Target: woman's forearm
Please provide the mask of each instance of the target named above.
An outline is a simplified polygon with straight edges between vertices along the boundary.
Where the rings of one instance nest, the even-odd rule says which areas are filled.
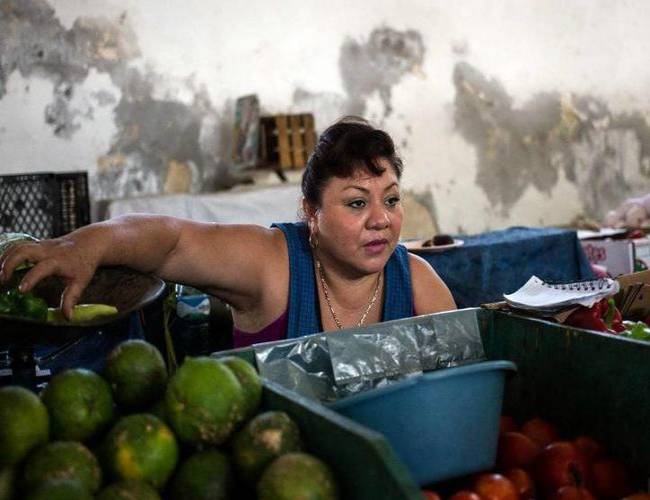
[[[182,222],[181,220],[163,216],[138,214],[122,216],[103,222],[84,227],[64,237],[85,248],[92,253],[97,265],[123,265],[144,272],[155,272],[165,264],[166,260],[176,247],[180,237]]]
[[[32,265],[22,278],[19,287],[22,292],[29,292],[41,280],[52,275],[57,275],[65,279],[66,286],[61,296],[61,303],[66,317],[71,318],[73,308],[100,265],[123,265],[146,273],[156,273],[167,265],[177,249],[181,234],[188,221],[167,217],[147,215],[130,215],[87,226],[59,238],[37,242],[27,242],[12,246],[0,256],[0,283],[6,283],[11,277],[15,268],[29,261]]]

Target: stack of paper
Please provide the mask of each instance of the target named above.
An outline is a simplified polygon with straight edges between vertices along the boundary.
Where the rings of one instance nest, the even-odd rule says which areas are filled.
[[[549,284],[533,275],[525,285],[512,294],[503,294],[506,301],[511,307],[544,313],[552,313],[578,305],[590,307],[595,303],[602,299],[616,294],[619,289],[619,282],[607,278],[596,280],[562,284]]]

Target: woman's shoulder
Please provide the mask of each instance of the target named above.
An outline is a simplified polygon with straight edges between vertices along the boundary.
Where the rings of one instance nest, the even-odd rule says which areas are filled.
[[[309,234],[307,226],[304,222],[284,222],[282,223],[275,223],[271,225],[271,229],[277,233],[282,234],[287,241],[307,241]]]
[[[440,279],[433,267],[423,258],[410,252],[407,252],[407,256],[409,264],[414,291],[417,285],[418,286],[429,283],[436,278]]]
[[[409,260],[409,264],[412,270],[421,270],[427,268],[434,270],[429,263],[424,258],[409,251],[406,251]]]
[[[222,247],[225,241],[235,247],[237,252],[243,252],[243,255],[252,256],[267,255],[265,256],[276,255],[281,256],[286,254],[286,241],[283,231],[276,227],[267,227],[259,225],[246,224],[238,225],[221,225],[221,234],[218,236]]]
[[[434,269],[424,258],[409,252],[408,255],[412,284],[415,311],[419,314],[425,314],[449,310],[456,309],[456,305],[449,289]]]

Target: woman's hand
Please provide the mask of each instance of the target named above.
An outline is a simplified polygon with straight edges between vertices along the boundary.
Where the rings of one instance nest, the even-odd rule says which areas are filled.
[[[69,237],[63,237],[55,239],[33,242],[21,243],[11,246],[4,254],[0,255],[0,283],[7,283],[16,268],[22,264],[29,263],[34,265],[26,273],[19,286],[20,292],[28,292],[40,281],[48,276],[57,275],[65,281],[66,285],[61,297],[61,306],[67,319],[71,318],[73,307],[78,301],[82,293],[92,278],[99,264],[98,255],[89,242],[78,241]]]

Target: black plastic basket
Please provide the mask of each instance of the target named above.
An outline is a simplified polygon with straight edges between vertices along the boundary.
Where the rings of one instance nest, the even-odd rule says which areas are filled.
[[[90,223],[90,211],[87,172],[66,172],[64,173],[43,173],[8,175],[0,176],[0,232],[23,232],[38,238],[48,238],[60,236]]]

